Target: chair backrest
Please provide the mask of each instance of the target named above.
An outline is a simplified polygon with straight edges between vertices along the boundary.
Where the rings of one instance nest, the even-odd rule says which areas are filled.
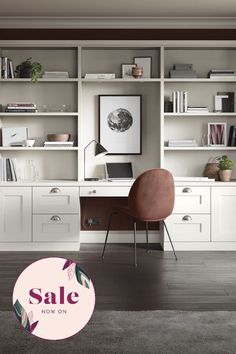
[[[163,220],[172,213],[174,205],[175,193],[174,184],[174,180],[172,174],[168,171],[164,169],[157,168],[157,169],[148,170],[139,176],[135,181],[131,189],[129,194],[128,201],[129,207],[133,214],[138,220],[147,221],[158,221]]]

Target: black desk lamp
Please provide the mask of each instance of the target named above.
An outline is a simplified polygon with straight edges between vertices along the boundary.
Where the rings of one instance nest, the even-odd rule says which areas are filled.
[[[85,146],[84,151],[84,180],[87,181],[97,181],[100,179],[96,178],[85,178],[86,159],[86,149],[94,142],[96,143],[95,148],[95,156],[103,156],[107,154],[108,152],[100,143],[95,140],[91,140],[88,145]]]

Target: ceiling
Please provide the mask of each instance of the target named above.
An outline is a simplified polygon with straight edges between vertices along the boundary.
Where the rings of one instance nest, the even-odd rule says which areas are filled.
[[[142,1],[140,0],[42,0],[38,1],[26,0],[1,0],[1,8],[0,17],[11,16],[43,16],[68,17],[72,16],[85,17],[236,17],[236,0],[149,0]]]

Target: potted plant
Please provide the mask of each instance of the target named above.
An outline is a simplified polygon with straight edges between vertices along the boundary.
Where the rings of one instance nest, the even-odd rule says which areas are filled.
[[[16,72],[19,78],[32,78],[33,83],[34,82],[38,82],[37,81],[40,76],[42,70],[42,66],[40,63],[31,61],[32,57],[28,58],[16,67]]]
[[[229,159],[227,155],[223,155],[223,156],[219,158],[219,176],[221,181],[227,182],[231,180],[233,165],[233,161]]]

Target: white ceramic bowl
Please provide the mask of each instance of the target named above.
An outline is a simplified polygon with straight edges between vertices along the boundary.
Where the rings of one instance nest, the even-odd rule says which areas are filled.
[[[33,146],[35,142],[35,140],[31,139],[26,139],[28,140],[24,140],[23,143],[25,147],[33,147]]]

